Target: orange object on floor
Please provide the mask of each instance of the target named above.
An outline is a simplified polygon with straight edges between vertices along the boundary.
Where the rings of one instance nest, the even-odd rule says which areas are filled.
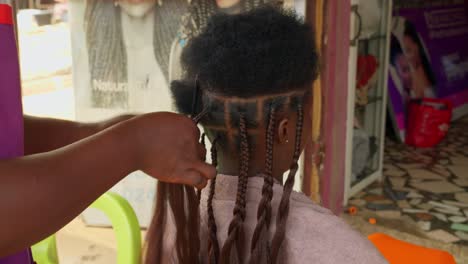
[[[456,264],[454,257],[447,252],[440,250],[428,248],[402,241],[394,238],[385,234],[378,233],[368,236],[368,238],[376,247],[384,257],[388,260],[390,264],[417,264],[421,263],[428,264]]]
[[[370,224],[375,225],[377,222],[378,221],[374,218],[369,218],[368,221]]]
[[[355,215],[357,212],[358,211],[357,207],[353,206],[352,206],[348,208],[348,213],[351,215]]]

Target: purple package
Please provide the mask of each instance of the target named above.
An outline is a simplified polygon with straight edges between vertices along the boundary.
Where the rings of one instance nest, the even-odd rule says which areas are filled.
[[[395,5],[392,22],[388,87],[389,91],[389,103],[396,133],[404,143],[407,123],[407,106],[410,100],[414,99],[429,98],[445,99],[450,101],[454,107],[453,119],[462,116],[468,112],[468,50],[465,46],[468,41],[468,0],[452,1],[427,1],[406,0],[402,1],[395,1]]]
[[[0,159],[4,159],[18,157],[23,155],[24,148],[23,143],[23,117],[21,99],[21,92],[20,75],[17,48],[13,25],[12,10],[10,5],[0,4]],[[11,256],[0,258],[0,264],[28,264],[33,263],[31,253],[26,249]]]

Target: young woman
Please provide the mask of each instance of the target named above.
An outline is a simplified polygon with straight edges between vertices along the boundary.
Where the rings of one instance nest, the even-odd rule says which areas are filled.
[[[314,46],[313,32],[292,13],[271,7],[267,7],[239,15],[215,15],[201,33],[189,41],[182,54],[181,61],[185,73],[182,79],[171,84],[176,107],[184,114],[199,113],[200,122],[213,146],[212,157],[219,174],[201,194],[200,204],[192,188],[159,183],[156,212],[148,234],[145,256],[146,263],[336,263],[377,264],[386,262],[370,243],[328,210],[314,203],[304,195],[292,190],[298,166],[298,160],[311,132],[311,86],[317,76],[318,56]],[[289,174],[283,182],[283,173],[288,170]]]
[[[411,98],[435,97],[436,80],[428,58],[421,40],[414,25],[410,21],[405,21],[405,28],[402,42],[403,44],[405,54],[408,59],[411,71],[411,78],[412,82],[411,89]]]
[[[180,20],[188,5],[187,0],[113,0],[87,0],[85,9],[84,22],[91,86],[91,106],[99,108],[106,108],[129,109],[133,111],[145,111],[157,109],[166,111],[171,110],[170,97],[167,87],[168,81],[168,68],[170,47],[180,25]]]
[[[401,97],[401,103],[403,108],[404,116],[406,116],[407,108],[409,102],[411,98],[412,87],[413,83],[410,63],[408,59],[405,55],[397,38],[393,34],[391,37],[390,59],[390,63],[395,69],[396,76],[391,75]]]

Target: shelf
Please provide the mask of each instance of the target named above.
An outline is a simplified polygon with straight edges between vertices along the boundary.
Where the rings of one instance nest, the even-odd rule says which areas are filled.
[[[350,188],[348,193],[348,197],[352,197],[353,196],[375,181],[381,179],[382,175],[382,171],[381,170],[377,170],[379,171],[376,171],[372,174],[363,179],[359,182],[355,184]],[[347,203],[347,199],[345,199],[344,204],[346,207]]]
[[[347,124],[349,128],[354,128],[355,121],[360,124],[362,130],[366,132],[365,137],[373,138],[372,149],[372,155],[367,159],[366,164],[357,164],[359,168],[366,167],[360,178],[355,182],[352,174],[353,162],[352,158],[353,152],[354,129],[347,129],[346,140],[345,181],[345,205],[350,197],[363,189],[374,181],[382,178],[383,151],[385,134],[385,120],[387,96],[387,90],[386,88],[388,75],[389,47],[388,39],[391,31],[392,0],[377,0],[382,5],[382,19],[380,23],[378,31],[374,34],[367,37],[360,36],[356,41],[356,45],[350,47],[350,55],[349,64],[350,72],[348,76],[349,84],[348,90],[350,95],[348,99],[348,116]],[[371,55],[375,57],[379,66],[375,74],[375,78],[368,89],[366,94],[356,91],[356,81],[358,59],[360,55]],[[359,21],[353,17],[351,29],[355,36],[359,30],[357,26]],[[357,99],[361,102],[365,102],[367,104],[360,105],[356,104]],[[356,160],[355,162],[365,162]]]
[[[372,96],[368,97],[368,103],[365,105],[356,105],[356,109],[362,110],[366,110],[364,109],[370,106],[370,105],[375,103],[380,102],[384,99],[383,98],[382,96]]]
[[[355,186],[355,185],[364,180],[368,177],[373,174],[378,170],[374,169],[373,169],[367,166],[361,174],[357,176],[355,180],[351,182],[351,187]]]
[[[388,37],[385,35],[374,35],[376,36],[372,36],[367,38],[361,38],[361,37],[357,40],[361,41],[365,41],[380,40],[385,39]]]

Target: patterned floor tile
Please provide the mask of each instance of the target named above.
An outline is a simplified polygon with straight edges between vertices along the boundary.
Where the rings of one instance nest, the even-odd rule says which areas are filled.
[[[458,165],[454,165],[456,166],[449,166],[448,169],[458,178],[468,178],[468,165],[466,166]]]
[[[468,204],[468,192],[459,192],[461,193],[456,193],[455,195],[455,199],[459,201],[460,202],[467,204]]]
[[[390,224],[386,227],[401,232],[413,232],[403,226],[411,225],[420,230],[421,237],[428,238],[446,243],[453,243],[468,247],[468,117],[453,124],[446,139],[440,144],[432,148],[418,149],[387,139],[384,160],[384,179],[383,183],[374,184],[362,192],[351,204],[373,213],[380,217],[379,224],[384,226],[388,223],[382,219],[398,219],[408,224]],[[379,191],[383,186],[383,194]],[[467,231],[461,228],[467,226]]]
[[[457,237],[443,230],[439,230],[441,229],[433,231],[427,233],[428,236],[434,239],[447,243],[451,243],[455,242],[460,241],[460,238]]]
[[[441,176],[426,169],[409,169],[408,172],[411,178],[412,179],[431,180],[444,180],[444,177]]]

